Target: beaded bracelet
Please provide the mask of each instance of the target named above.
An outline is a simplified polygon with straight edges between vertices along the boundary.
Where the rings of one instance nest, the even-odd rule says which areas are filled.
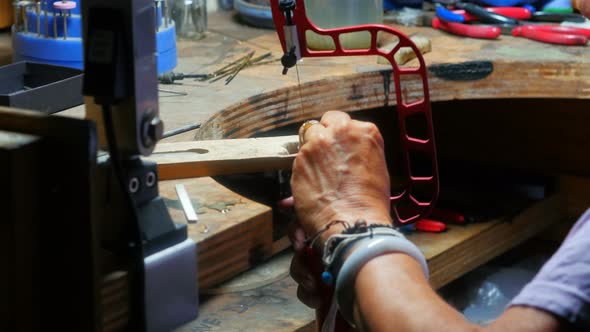
[[[343,224],[345,228],[341,234],[331,235],[324,244],[322,259],[324,266],[322,277],[323,282],[329,285],[336,283],[336,290],[335,295],[338,308],[344,318],[353,326],[352,308],[354,301],[354,283],[358,272],[362,266],[372,259],[381,255],[393,252],[404,253],[416,259],[421,265],[427,279],[428,277],[428,269],[426,260],[420,250],[392,225],[376,224],[369,225],[363,220],[357,220],[352,227],[346,221],[336,220],[329,223],[318,233],[306,241],[309,246],[313,247],[317,239],[332,226],[338,224]],[[350,255],[347,254],[353,247],[354,249]]]

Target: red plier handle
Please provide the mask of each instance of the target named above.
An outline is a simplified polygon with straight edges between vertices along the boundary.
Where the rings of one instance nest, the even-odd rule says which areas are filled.
[[[477,25],[470,25],[461,23],[447,22],[435,17],[432,21],[432,27],[436,29],[444,30],[453,34],[474,38],[487,39],[497,39],[501,33],[501,28],[493,26]]]
[[[565,27],[567,29],[558,29],[562,26],[553,26],[555,27],[547,26],[524,25],[515,27],[512,31],[512,35],[542,42],[563,45],[569,45],[580,46],[588,44],[588,37]]]
[[[526,20],[528,19],[533,15],[529,9],[521,7],[486,7],[485,9],[490,12],[501,15],[520,20]],[[464,10],[460,9],[458,10],[453,10],[453,13],[459,14],[464,16],[466,22],[470,22],[479,20],[479,17],[469,14]]]

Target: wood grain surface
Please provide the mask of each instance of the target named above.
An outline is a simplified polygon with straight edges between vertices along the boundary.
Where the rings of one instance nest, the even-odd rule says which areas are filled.
[[[159,178],[163,180],[233,174],[260,172],[283,169],[290,169],[298,147],[298,136],[276,136],[276,137],[241,139],[208,140],[198,141],[167,143],[159,144],[149,159],[158,163]]]
[[[164,181],[160,181],[160,194],[164,199],[174,221],[180,223],[187,223],[174,186],[183,183],[200,220],[194,224],[187,224],[189,235],[197,244],[198,285],[201,289],[205,289],[231,277],[270,257],[273,237],[272,213],[270,208],[239,195],[222,186],[209,177]]]
[[[314,331],[315,312],[296,300],[297,285],[288,275],[291,252],[276,256],[270,263],[265,264],[218,287],[218,292],[214,297],[208,298],[201,305],[199,318],[175,330],[175,332],[202,331],[300,331]],[[421,248],[428,261],[431,276],[430,284],[437,289],[544,230],[549,226],[569,220],[563,216],[564,202],[564,195],[558,194],[525,209],[511,220],[491,220],[486,222],[464,226],[451,226],[448,232],[437,234],[417,233],[408,237]]]

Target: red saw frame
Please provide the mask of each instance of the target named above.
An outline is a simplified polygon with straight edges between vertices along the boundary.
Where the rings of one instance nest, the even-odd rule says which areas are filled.
[[[392,66],[392,74],[394,79],[404,170],[407,178],[404,190],[399,194],[391,197],[393,220],[398,225],[410,224],[419,220],[430,213],[438,197],[439,187],[438,169],[430,104],[426,65],[421,53],[412,40],[400,31],[390,26],[371,24],[331,29],[323,29],[316,26],[308,19],[305,9],[304,0],[296,0],[296,5],[292,12],[292,17],[288,18],[279,6],[279,0],[271,0],[272,13],[274,22],[283,50],[286,54],[295,50],[287,50],[287,42],[293,43],[293,39],[297,38],[294,43],[301,46],[296,52],[297,60],[304,57],[359,56],[379,55],[387,59]],[[423,94],[423,99],[410,103],[405,103],[402,98],[401,79],[405,75],[418,75],[422,78]],[[341,46],[339,35],[353,32],[369,32],[371,36],[371,45],[369,49],[345,49]],[[331,37],[335,46],[335,50],[312,50],[307,47],[306,36],[306,31],[311,31],[319,35]],[[402,47],[410,47],[415,53],[420,65],[418,68],[402,68],[396,62],[394,56]],[[426,137],[419,138],[408,135],[407,118],[416,114],[420,114],[424,116],[426,123]],[[384,32],[397,36],[400,42],[388,53],[380,49],[377,44],[377,38],[378,32]],[[412,164],[416,155],[420,155],[430,159],[431,165],[430,175],[414,175],[412,171]],[[421,201],[413,194],[418,187],[423,188],[431,188],[430,201]],[[399,205],[404,200],[404,206]],[[296,30],[292,30],[294,24]]]

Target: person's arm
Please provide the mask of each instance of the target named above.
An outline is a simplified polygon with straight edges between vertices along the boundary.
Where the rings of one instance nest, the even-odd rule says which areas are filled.
[[[360,271],[357,277],[355,288],[357,302],[355,306],[355,320],[361,331],[464,331],[543,332],[558,331],[567,325],[555,316],[539,309],[527,307],[512,307],[503,314],[491,325],[484,327],[470,323],[458,312],[440,298],[430,286],[425,278],[420,266],[413,258],[402,254],[389,254],[374,259],[367,263]]]
[[[297,253],[292,262],[291,274],[299,284],[298,295],[303,302],[312,306],[317,306],[317,279],[311,276],[302,255],[303,239],[318,233],[329,221],[342,220],[352,223],[359,218],[371,223],[390,223],[389,206],[389,177],[385,163],[382,138],[374,125],[353,120],[344,112],[328,112],[322,118],[321,123],[310,127],[302,134],[304,143],[294,162],[292,184],[294,204],[301,227],[293,232],[291,238]],[[359,270],[354,285],[354,320],[362,331],[425,331],[468,331],[484,329],[503,331],[557,331],[568,323],[556,317],[563,317],[562,312],[571,313],[570,318],[580,311],[579,304],[586,300],[572,301],[576,307],[568,306],[566,297],[560,312],[551,304],[543,303],[535,304],[537,297],[527,296],[521,303],[516,303],[494,323],[485,328],[469,323],[455,310],[438,297],[427,281],[419,263],[407,254],[391,253],[372,259]],[[319,238],[320,247],[330,235],[342,232],[342,225],[335,225]],[[578,247],[582,256],[588,257],[589,248]],[[579,271],[587,278],[581,280],[590,280],[590,271]],[[588,240],[582,235],[577,237],[588,244]]]

